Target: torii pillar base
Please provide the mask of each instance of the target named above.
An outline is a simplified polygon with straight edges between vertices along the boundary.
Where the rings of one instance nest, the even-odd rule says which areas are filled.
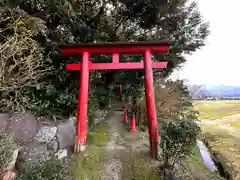
[[[85,145],[87,144],[83,144],[79,143],[79,137],[77,136],[75,137],[74,148],[74,153],[77,153],[85,151],[87,146]]]

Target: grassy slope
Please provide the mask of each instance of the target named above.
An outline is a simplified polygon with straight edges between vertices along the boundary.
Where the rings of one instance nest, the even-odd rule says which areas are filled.
[[[100,124],[92,131],[88,133],[88,147],[86,152],[74,156],[72,164],[70,167],[71,174],[72,174],[75,180],[85,180],[86,176],[87,176],[89,180],[101,180],[106,153],[107,153],[105,149],[101,148],[111,139],[111,135],[108,132],[108,126],[105,124]],[[122,132],[123,144],[127,149],[121,152],[122,172],[123,180],[129,180],[133,179],[138,180],[148,180],[150,179],[155,180],[159,180],[159,176],[155,169],[151,165],[152,162],[150,158],[148,153],[138,153],[130,149],[136,149],[146,146],[143,144],[148,144],[148,134],[143,132],[138,132],[134,134],[126,131]],[[207,168],[203,164],[200,154],[197,149],[195,149],[193,155],[184,162],[185,166],[179,169],[178,173],[181,178],[185,180],[219,180],[222,178],[217,174],[209,172]]]
[[[204,120],[201,126],[203,132],[213,147],[213,150],[221,154],[221,160],[223,160],[225,166],[231,175],[232,174],[234,179],[239,180],[240,178],[240,136],[234,135],[233,137],[233,133],[240,132],[240,130],[238,127],[239,122],[232,122],[238,118],[239,118],[238,114],[240,114],[240,101],[195,101],[195,107],[200,113],[200,118],[211,120],[213,120],[214,124],[204,123]],[[218,111],[222,108],[223,111],[221,112]]]

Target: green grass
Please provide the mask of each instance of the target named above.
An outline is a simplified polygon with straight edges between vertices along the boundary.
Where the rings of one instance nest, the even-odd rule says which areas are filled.
[[[185,170],[179,170],[178,173],[179,176],[187,180],[189,179],[196,180],[194,179],[203,180],[223,180],[223,178],[216,172],[210,172],[204,164],[200,153],[197,147],[196,146],[193,150],[192,154],[187,158],[183,164],[183,167],[181,167]]]
[[[200,115],[199,119],[215,120],[216,124],[212,124],[202,123],[201,128],[203,133],[209,142],[212,146],[214,151],[220,153],[220,160],[223,164],[227,171],[233,176],[233,180],[239,180],[240,178],[240,138],[232,135],[238,131],[240,127],[240,122],[234,122],[239,118],[240,110],[240,101],[234,100],[230,101],[219,100],[221,101],[193,101],[194,108],[199,111]],[[220,127],[222,124],[225,128]],[[230,128],[226,125],[231,125]]]
[[[239,114],[235,112],[222,112],[206,111],[200,111],[199,114],[199,118],[203,120],[205,119],[210,120],[215,120],[221,118],[227,117],[235,114]]]
[[[200,119],[204,119],[213,120],[230,116],[236,114],[240,113],[240,101],[228,101],[222,100],[216,101],[212,101],[208,100],[210,101],[193,101],[194,109],[198,111],[199,111],[199,117]],[[222,108],[222,112],[221,110]]]
[[[100,124],[99,124],[94,128],[90,131],[88,132],[87,137],[87,142],[89,145],[102,146],[111,139],[111,136],[109,132],[108,133],[109,128],[108,128],[107,124],[102,123]]]
[[[84,152],[74,156],[73,161],[73,162],[69,168],[74,180],[86,180],[86,178],[89,180],[101,180],[101,178],[100,178],[102,175],[104,163],[104,157],[105,153],[104,150],[88,147],[88,149]]]
[[[131,151],[129,152],[124,152],[121,154],[122,168],[122,175],[124,180],[159,180],[159,174],[155,171],[153,167],[150,166],[150,159],[149,155],[141,153]]]
[[[22,172],[17,176],[16,180],[66,180],[71,178],[71,175],[68,170],[68,166],[67,163],[66,163],[54,158],[52,158],[47,161],[43,163],[38,164],[36,167],[28,169],[23,172]]]
[[[232,123],[231,126],[235,128],[240,128],[240,122],[234,122],[236,123]]]
[[[235,105],[235,103],[232,104],[223,102],[221,101],[222,102],[216,101],[204,101],[196,102],[195,100],[194,105],[194,107],[199,110],[213,110],[219,108],[226,108],[231,107]]]

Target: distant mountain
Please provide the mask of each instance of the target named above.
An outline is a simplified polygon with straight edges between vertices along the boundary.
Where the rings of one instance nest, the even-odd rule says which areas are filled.
[[[217,86],[204,86],[198,91],[197,96],[204,96],[202,95],[206,96],[221,97],[240,97],[240,87],[238,86],[219,85],[215,85]]]

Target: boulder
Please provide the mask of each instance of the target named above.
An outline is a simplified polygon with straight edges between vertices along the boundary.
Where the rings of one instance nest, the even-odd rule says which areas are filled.
[[[15,169],[15,165],[18,157],[19,151],[19,149],[15,149],[12,154],[11,158],[6,168],[7,171],[13,171]]]
[[[17,113],[13,113],[10,119],[10,125],[8,130],[8,134],[9,133],[13,134],[14,139],[16,142],[22,144],[20,145],[30,142],[37,133],[38,127],[37,121],[35,117],[33,115],[24,113],[20,113],[16,112]]]
[[[68,154],[68,150],[66,149],[60,149],[59,151],[55,153],[55,156],[60,160],[65,159],[63,158],[67,157]]]
[[[57,133],[57,127],[54,127],[44,126],[42,127],[41,127],[38,131],[37,135],[33,138],[37,141],[43,143],[48,143],[52,140],[53,140]]]
[[[74,120],[70,118],[71,119],[69,119],[63,123],[59,125],[58,124],[57,131],[57,140],[59,144],[59,149],[63,149],[68,148],[72,146],[73,146],[74,142],[75,135],[76,133],[76,129]]]
[[[57,139],[56,138],[52,139],[47,145],[47,149],[49,150],[53,150],[51,151],[57,152],[59,149],[59,143]]]
[[[19,154],[17,164],[16,163],[17,168],[20,172],[25,170],[31,168],[35,167],[41,163],[46,161],[50,158],[53,153],[52,151],[47,150],[47,145],[43,143],[35,142],[34,141],[29,144],[28,145],[21,148]]]
[[[4,173],[0,175],[0,180],[14,180],[16,177],[16,173],[12,171],[6,171],[8,172],[4,172]]]
[[[7,131],[8,126],[9,124],[9,120],[10,118],[8,113],[0,113],[0,135],[6,133]]]

